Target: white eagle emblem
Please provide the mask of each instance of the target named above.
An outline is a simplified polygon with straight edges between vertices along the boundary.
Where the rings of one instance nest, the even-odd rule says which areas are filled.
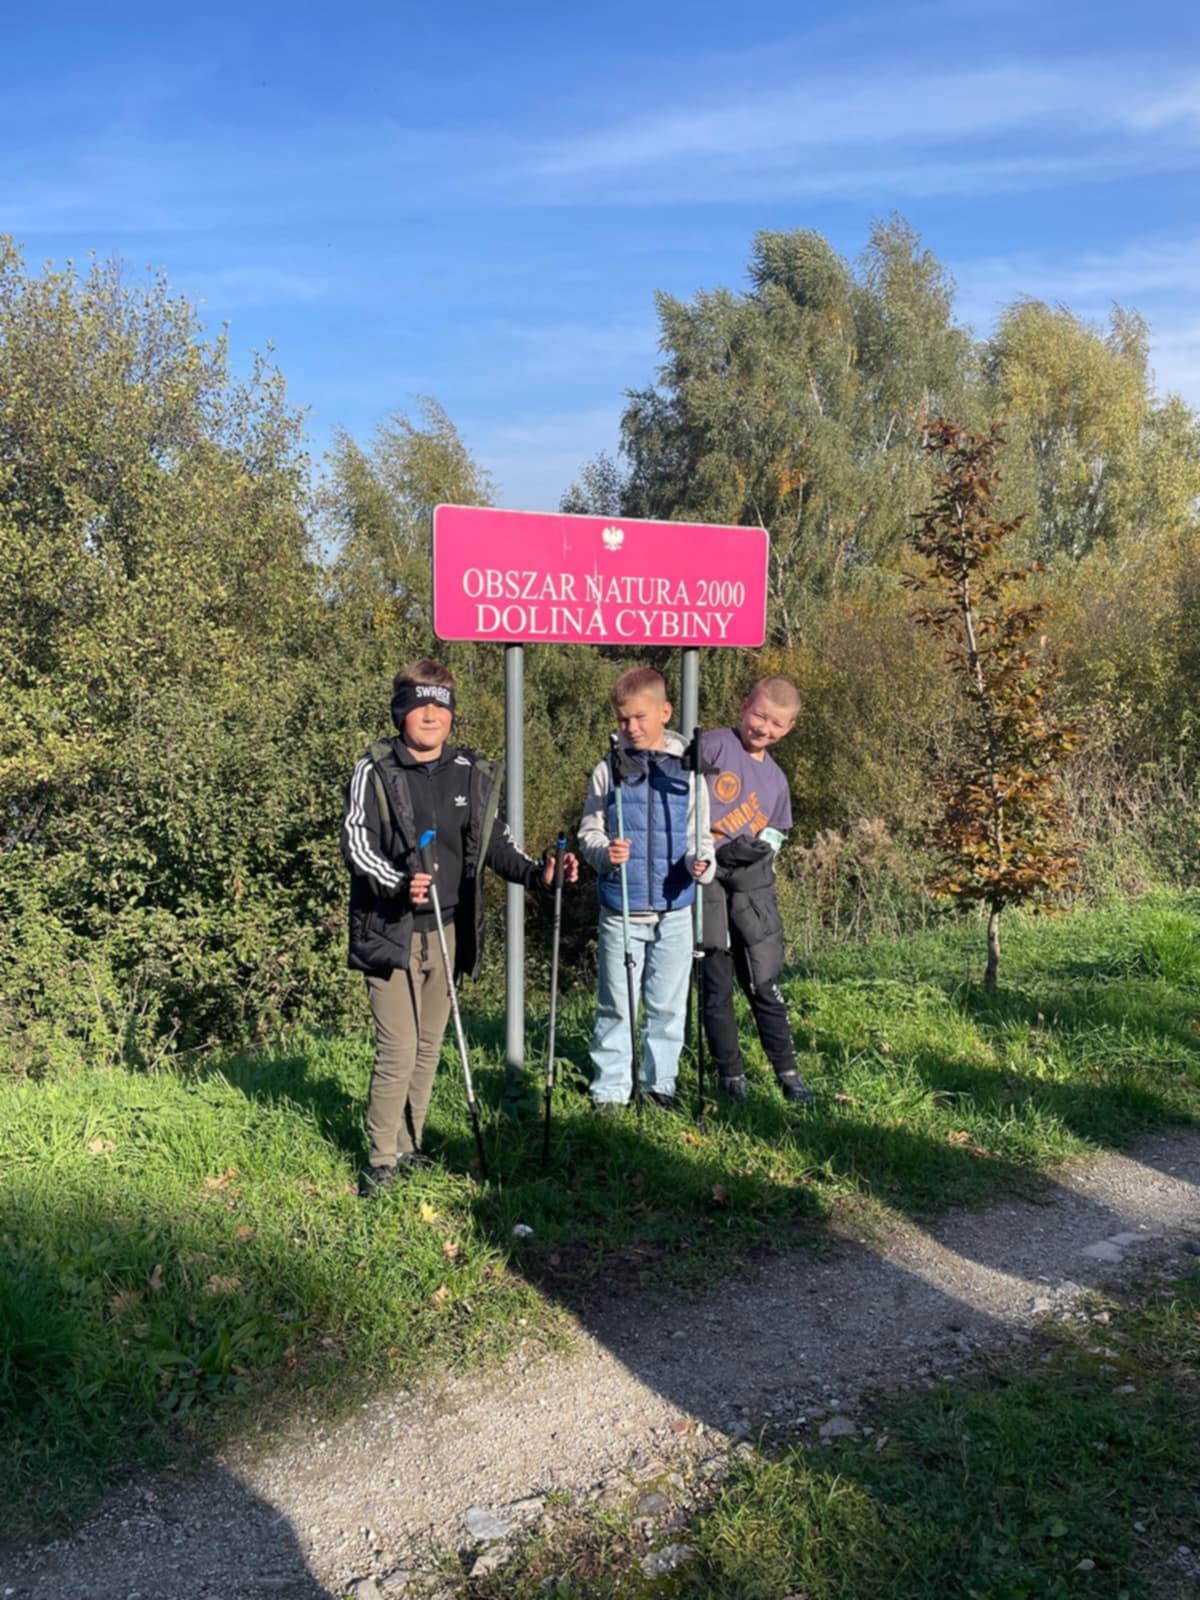
[[[615,526],[605,527],[602,533],[602,539],[606,549],[613,551],[620,549],[624,541],[624,532],[622,528]]]

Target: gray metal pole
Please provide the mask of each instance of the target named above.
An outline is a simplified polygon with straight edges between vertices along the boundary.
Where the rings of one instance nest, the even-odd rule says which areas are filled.
[[[517,847],[524,848],[524,665],[522,644],[505,645],[505,719],[506,819]],[[509,1070],[522,1070],[524,1066],[525,991],[524,926],[525,893],[521,885],[509,884],[506,888],[506,1063]]]
[[[696,647],[681,650],[681,686],[680,703],[675,725],[684,739],[689,740],[699,721],[699,651]]]

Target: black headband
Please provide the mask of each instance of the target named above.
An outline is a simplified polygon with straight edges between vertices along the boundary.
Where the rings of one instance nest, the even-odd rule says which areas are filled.
[[[452,713],[456,707],[453,688],[440,684],[406,684],[395,689],[391,704],[391,713],[396,727],[401,730],[408,714],[423,705],[431,703]]]

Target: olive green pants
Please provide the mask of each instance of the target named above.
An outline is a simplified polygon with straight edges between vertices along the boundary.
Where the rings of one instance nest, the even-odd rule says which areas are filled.
[[[414,933],[408,970],[394,969],[387,978],[367,976],[366,983],[375,1029],[375,1060],[370,1084],[367,1117],[370,1166],[395,1166],[398,1154],[420,1150],[422,1132],[432,1092],[442,1041],[450,1013],[447,978],[436,933]],[[454,927],[445,928],[451,964],[455,955]]]

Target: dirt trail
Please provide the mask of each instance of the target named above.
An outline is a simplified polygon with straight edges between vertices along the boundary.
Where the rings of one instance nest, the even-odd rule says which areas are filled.
[[[758,1271],[726,1280],[701,1301],[664,1309],[624,1303],[587,1318],[577,1352],[564,1358],[519,1353],[488,1376],[420,1392],[385,1394],[329,1430],[302,1417],[265,1458],[233,1454],[185,1480],[169,1475],[128,1488],[70,1539],[0,1556],[0,1596],[53,1600],[330,1600],[359,1580],[362,1596],[404,1594],[404,1571],[419,1566],[432,1548],[471,1545],[464,1515],[486,1509],[516,1528],[535,1520],[544,1495],[559,1489],[581,1497],[720,1450],[763,1421],[778,1426],[840,1414],[870,1426],[859,1396],[880,1384],[921,1383],[949,1373],[980,1348],[1024,1338],[1040,1316],[1061,1308],[1087,1287],[1111,1283],[1155,1258],[1194,1264],[1200,1249],[1200,1128],[1185,1128],[1056,1174],[1039,1202],[1005,1201],[979,1211],[950,1213],[927,1231],[900,1220],[884,1239],[869,1243],[846,1238],[825,1260],[788,1254]]]

